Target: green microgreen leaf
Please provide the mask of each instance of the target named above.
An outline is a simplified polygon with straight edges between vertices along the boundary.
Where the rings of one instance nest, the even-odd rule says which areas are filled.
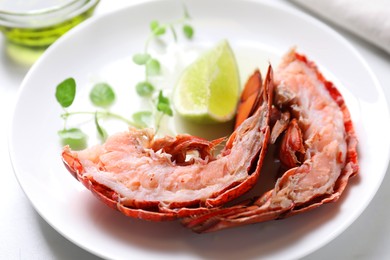
[[[160,73],[160,64],[158,60],[154,59],[149,59],[147,63],[146,64],[146,71],[147,75],[156,75]]]
[[[68,145],[74,150],[80,150],[86,148],[87,144],[87,135],[78,128],[71,128],[69,129],[64,129],[58,132],[58,134],[60,137],[63,145]]]
[[[157,106],[157,110],[167,115],[172,116],[173,116],[173,112],[170,106],[170,105],[163,103],[159,103]]]
[[[145,53],[138,53],[140,54],[135,54],[133,57],[133,62],[137,64],[138,65],[145,65],[147,62],[151,57],[149,54]]]
[[[111,86],[106,83],[99,83],[95,85],[94,86],[91,91],[89,96],[91,101],[94,105],[99,107],[106,108],[110,106],[114,103],[115,99],[115,94]]]
[[[98,114],[96,111],[95,115],[94,120],[97,131],[100,139],[104,142],[107,138],[108,135],[106,130],[99,124],[98,118]]]
[[[155,36],[159,36],[165,34],[166,32],[166,27],[164,25],[160,25],[156,27],[152,32]]]
[[[153,20],[150,24],[150,28],[153,33],[155,29],[159,27],[159,22],[155,20]]]
[[[146,97],[151,96],[151,95],[154,91],[155,90],[154,86],[150,83],[146,81],[142,81],[144,82],[139,82],[136,86],[136,90],[139,96]]]
[[[191,39],[192,39],[194,32],[194,31],[193,27],[187,24],[186,24],[182,27],[183,31],[183,32],[186,38]]]
[[[59,104],[64,108],[66,108],[70,106],[73,102],[75,97],[76,91],[76,83],[74,79],[72,78],[68,78],[63,81],[59,84],[57,85],[56,89],[55,96]]]
[[[147,127],[151,126],[152,122],[152,112],[150,111],[139,111],[141,112],[137,112],[132,115],[134,122],[143,127]]]
[[[157,110],[163,113],[164,114],[171,116],[173,116],[173,112],[171,108],[169,98],[164,96],[161,90],[160,90],[157,102]]]

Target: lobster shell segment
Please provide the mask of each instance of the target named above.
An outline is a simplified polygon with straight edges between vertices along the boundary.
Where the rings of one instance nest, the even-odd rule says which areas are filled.
[[[68,147],[64,147],[62,154],[63,162],[70,173],[95,195],[99,199],[112,208],[118,210],[127,216],[154,221],[161,221],[197,215],[207,212],[211,208],[218,207],[248,191],[257,181],[266,151],[270,134],[270,110],[272,103],[273,81],[269,80],[266,84],[259,87],[257,101],[250,116],[239,125],[228,139],[220,154],[214,155],[215,147],[221,143],[222,139],[210,141],[197,137],[183,134],[173,137],[156,138],[152,129],[143,129],[139,130],[131,128],[126,132],[119,133],[109,137],[104,144],[88,148],[82,151],[73,151]],[[271,67],[268,73],[268,80],[272,77]]]
[[[335,86],[322,75],[315,64],[302,55],[292,50],[284,56],[275,75],[274,109],[279,110],[280,120],[273,124],[272,140],[279,143],[279,152],[283,166],[286,170],[276,182],[274,188],[250,201],[247,201],[235,206],[218,209],[211,209],[206,213],[184,219],[182,223],[187,227],[198,233],[215,231],[227,228],[287,217],[313,209],[325,203],[337,201],[346,187],[350,177],[358,173],[357,139],[348,109],[342,96]]]

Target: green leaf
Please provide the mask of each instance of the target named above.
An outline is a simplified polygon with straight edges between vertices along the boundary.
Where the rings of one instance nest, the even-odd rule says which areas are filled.
[[[173,116],[173,112],[170,106],[170,105],[164,103],[160,103],[158,104],[157,105],[157,110],[163,113],[164,114],[171,116]]]
[[[162,103],[167,104],[169,105],[170,103],[169,98],[164,96],[162,90],[160,90],[158,98],[158,103]]]
[[[154,59],[150,59],[146,64],[146,71],[147,75],[156,75],[160,73],[160,64],[158,60]]]
[[[134,122],[143,127],[146,127],[151,126],[152,120],[152,112],[148,111],[141,111],[133,114],[132,117],[134,121]]]
[[[94,120],[97,131],[100,139],[104,142],[107,138],[108,135],[106,130],[99,124],[98,118],[98,114],[96,111],[95,115]]]
[[[160,25],[156,27],[152,32],[155,36],[159,36],[165,34],[166,30],[166,27],[162,25]]]
[[[155,20],[153,20],[150,24],[150,28],[153,33],[155,29],[159,27],[159,22]]]
[[[136,90],[139,96],[146,97],[151,96],[151,95],[154,91],[155,90],[154,86],[150,83],[146,81],[142,81],[144,82],[139,82],[136,86]]]
[[[115,94],[111,86],[106,83],[99,83],[95,85],[94,86],[91,91],[89,96],[91,101],[94,105],[99,107],[106,108],[110,106],[114,103],[115,99]]]
[[[74,79],[72,78],[68,78],[63,81],[59,84],[57,85],[55,95],[58,102],[64,108],[66,108],[70,106],[73,102],[75,97],[76,91],[76,83]]]
[[[163,95],[162,91],[160,90],[157,103],[157,110],[167,115],[172,116],[173,116],[173,112],[171,108],[169,99]]]
[[[80,150],[86,148],[87,144],[87,135],[78,128],[71,128],[69,129],[64,129],[58,132],[58,134],[61,139],[63,145],[68,145],[74,150]]]
[[[194,32],[194,31],[193,27],[187,24],[185,25],[184,25],[182,29],[183,29],[183,32],[186,38],[191,39],[192,39]]]
[[[138,53],[140,54],[135,54],[133,57],[133,62],[137,64],[138,65],[143,65],[147,63],[147,61],[152,57],[149,54],[145,53]]]

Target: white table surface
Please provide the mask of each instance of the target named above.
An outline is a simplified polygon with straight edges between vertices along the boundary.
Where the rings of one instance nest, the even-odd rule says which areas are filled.
[[[0,159],[1,169],[0,174],[1,178],[0,193],[1,202],[0,217],[0,259],[99,259],[96,256],[82,249],[66,239],[45,222],[34,209],[20,187],[14,175],[8,153],[7,140],[7,133],[19,87],[28,69],[18,67],[7,59],[3,51],[3,38],[1,34],[0,40]],[[330,243],[303,259],[390,259],[390,170],[388,169],[387,174],[378,192],[370,204],[360,217],[344,232]],[[390,55],[384,52],[339,28],[333,26],[333,28],[350,41],[361,54],[375,73],[384,90],[388,103],[390,99]],[[98,15],[124,6],[135,1],[121,0],[110,1],[102,0],[94,15]],[[277,1],[282,5],[287,5],[293,8],[300,9],[286,1]],[[372,115],[378,117],[379,123],[381,115]]]

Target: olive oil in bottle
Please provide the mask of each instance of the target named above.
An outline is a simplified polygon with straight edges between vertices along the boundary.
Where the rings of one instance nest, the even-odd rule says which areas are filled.
[[[35,62],[38,57],[55,41],[66,32],[91,16],[99,0],[39,0],[35,1],[15,0],[0,0],[0,30],[3,33],[5,42],[5,51],[10,58],[20,64],[28,66]]]

